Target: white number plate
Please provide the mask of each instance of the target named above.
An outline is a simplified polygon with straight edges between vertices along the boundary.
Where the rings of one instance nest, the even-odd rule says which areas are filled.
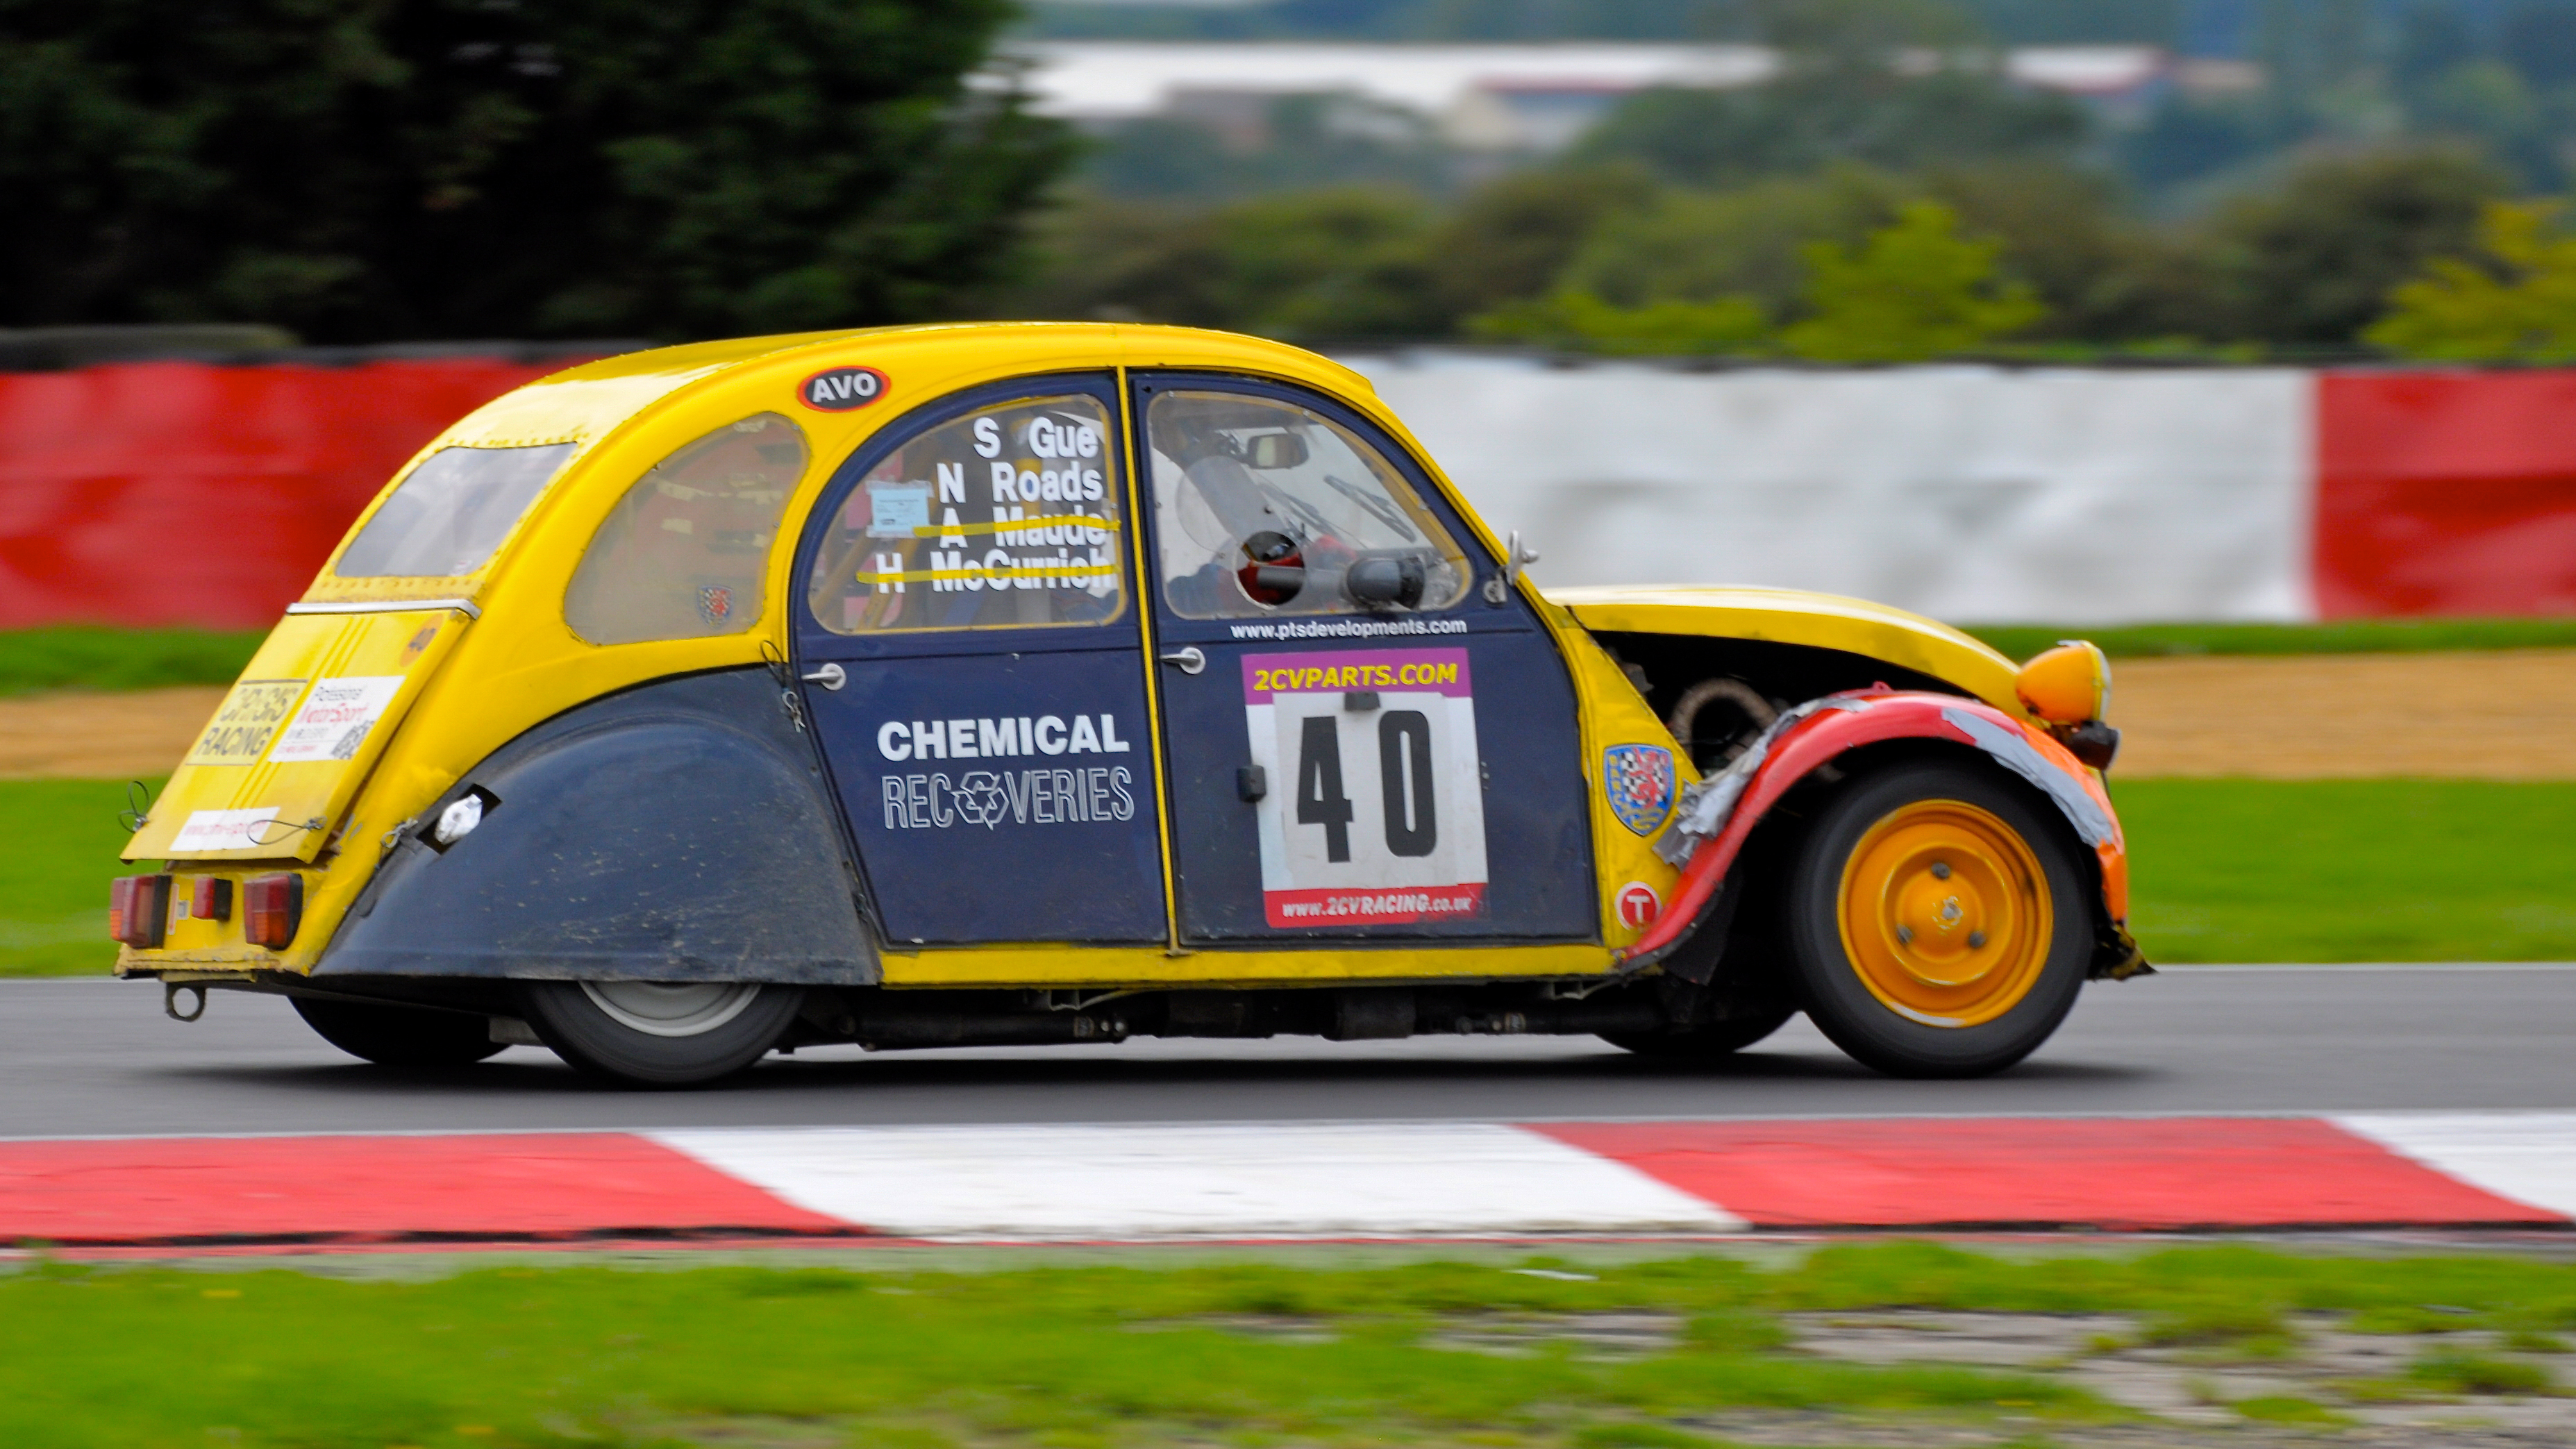
[[[1266,773],[1267,793],[1257,804],[1266,920],[1274,928],[1397,924],[1480,915],[1487,879],[1480,767],[1467,651],[1462,649],[1364,650],[1247,656],[1242,663],[1252,761]]]

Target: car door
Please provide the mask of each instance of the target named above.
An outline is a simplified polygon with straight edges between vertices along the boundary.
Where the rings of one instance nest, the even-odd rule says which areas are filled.
[[[795,617],[794,664],[886,938],[895,943],[1164,942],[1168,932],[1140,626],[1135,607],[1116,384],[1108,373],[1024,378],[930,404],[877,434],[839,469],[809,518],[797,561],[807,594]]]
[[[1596,934],[1576,698],[1553,639],[1411,457],[1356,412],[1316,392],[1232,377],[1159,372],[1132,379],[1150,521],[1158,668],[1181,934],[1188,941],[1586,940]]]

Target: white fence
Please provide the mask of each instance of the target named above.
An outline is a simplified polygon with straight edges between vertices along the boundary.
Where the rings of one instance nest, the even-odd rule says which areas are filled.
[[[2159,620],[2283,620],[2315,616],[2309,580],[2314,444],[2313,375],[2290,369],[2094,371],[1947,366],[1838,372],[1769,369],[1699,372],[1620,362],[1561,368],[1525,360],[1423,352],[1341,359],[1365,373],[1497,532],[1516,529],[1544,556],[1532,573],[1547,584],[1742,583],[1804,588],[1867,597],[1955,621],[2101,623]]]

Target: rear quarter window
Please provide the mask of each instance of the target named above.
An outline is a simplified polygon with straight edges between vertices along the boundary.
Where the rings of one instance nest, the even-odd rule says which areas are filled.
[[[762,412],[694,440],[654,466],[626,492],[594,535],[565,595],[565,621],[584,641],[601,645],[730,635],[750,629],[764,614],[767,559],[788,500],[807,468],[811,453],[802,429],[783,415]]]
[[[450,447],[433,454],[407,475],[344,551],[333,572],[340,577],[458,577],[474,573],[483,566],[576,448],[573,443],[511,448]]]

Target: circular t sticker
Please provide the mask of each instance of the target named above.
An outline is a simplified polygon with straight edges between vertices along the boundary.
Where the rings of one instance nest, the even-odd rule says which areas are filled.
[[[1623,924],[1632,929],[1642,930],[1651,925],[1660,916],[1662,905],[1659,894],[1649,885],[1641,881],[1632,881],[1625,884],[1617,894],[1616,903],[1618,914]]]
[[[841,367],[818,372],[799,385],[799,398],[806,406],[823,411],[849,411],[868,405],[883,396],[889,384],[883,372],[867,367]]]

